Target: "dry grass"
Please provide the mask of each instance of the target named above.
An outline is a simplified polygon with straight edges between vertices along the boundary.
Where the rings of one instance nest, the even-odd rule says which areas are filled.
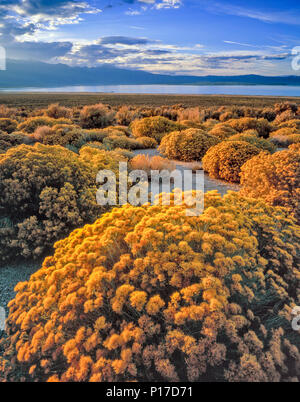
[[[173,171],[176,167],[175,163],[165,158],[158,156],[149,157],[148,155],[139,154],[132,159],[130,163],[132,170],[141,170],[146,171],[149,176],[151,174],[151,170],[156,170],[160,171],[164,170]]]

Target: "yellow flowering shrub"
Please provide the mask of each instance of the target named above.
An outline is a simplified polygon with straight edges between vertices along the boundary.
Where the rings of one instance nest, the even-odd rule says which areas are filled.
[[[299,152],[300,150],[300,143],[296,144],[293,144],[289,146],[289,149],[294,151]]]
[[[71,120],[63,118],[56,119],[45,116],[37,116],[35,117],[31,117],[27,119],[23,122],[18,125],[18,130],[27,133],[31,134],[35,132],[37,128],[43,126],[47,126],[52,127],[59,124],[68,124],[72,125],[73,123]]]
[[[249,117],[245,117],[241,118],[229,120],[226,123],[237,131],[239,132],[243,132],[247,130],[252,129],[256,130],[259,134],[259,135],[263,137],[268,138],[269,134],[272,129],[272,127],[268,120],[262,118],[258,119]]]
[[[278,152],[272,155],[264,154],[260,154],[249,161],[241,168],[241,174],[242,194],[252,197],[258,198],[262,198],[269,203],[273,205],[286,207],[294,213],[300,223],[300,154],[292,149],[284,151]]]
[[[208,134],[204,131],[199,129],[195,129],[191,128],[183,131],[176,131],[169,134],[165,136],[162,140],[159,150],[170,159],[175,159],[188,162],[198,160],[196,161],[200,161],[208,150],[210,148],[215,145],[219,143],[220,140],[216,137],[212,135]]]
[[[259,149],[263,151],[268,151],[266,152],[274,153],[276,150],[276,146],[270,141],[266,139],[258,137],[257,135],[254,135],[246,131],[246,132],[240,134],[236,134],[228,138],[229,141],[244,141],[251,144],[255,146]]]
[[[221,140],[225,140],[225,139],[237,134],[237,131],[231,127],[231,126],[224,123],[218,123],[220,124],[216,124],[208,133],[217,137]]]
[[[140,144],[141,149],[149,149],[156,148],[158,145],[157,141],[153,138],[149,137],[139,137],[136,139],[139,144]]]
[[[19,256],[35,258],[41,255],[57,240],[67,235],[75,228],[85,223],[93,221],[99,215],[102,210],[96,203],[96,186],[95,179],[98,170],[89,163],[80,158],[74,153],[60,146],[46,146],[39,143],[34,146],[22,145],[10,149],[4,154],[0,154],[0,261]]]
[[[180,124],[172,121],[164,117],[158,116],[153,117],[147,117],[142,119],[138,119],[132,122],[130,126],[133,136],[137,138],[140,137],[150,137],[155,139],[159,143],[166,134],[172,131],[177,130],[181,128]]]
[[[254,156],[260,153],[260,151],[256,146],[244,141],[224,141],[208,150],[203,159],[203,169],[208,172],[211,177],[218,179],[222,179],[231,182],[240,182],[240,174],[241,168],[245,162]]]
[[[5,381],[94,382],[139,381],[234,381],[238,379],[249,381],[286,381],[300,379],[300,342],[290,323],[292,307],[299,301],[299,228],[283,209],[269,206],[262,201],[244,198],[236,193],[230,193],[223,198],[216,191],[206,195],[206,209],[202,216],[188,217],[184,206],[125,206],[104,215],[93,224],[76,230],[67,238],[56,243],[54,255],[45,259],[42,268],[27,281],[16,286],[17,295],[9,305],[10,311],[7,323],[7,339],[2,340],[0,347],[4,356],[0,361],[0,377]]]

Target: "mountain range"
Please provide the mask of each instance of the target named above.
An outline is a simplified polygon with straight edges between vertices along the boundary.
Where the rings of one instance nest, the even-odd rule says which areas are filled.
[[[112,85],[220,85],[287,85],[300,86],[300,76],[269,76],[251,75],[229,76],[199,76],[171,75],[153,74],[148,72],[123,69],[110,65],[104,65],[92,68],[86,67],[73,67],[63,64],[52,64],[35,61],[7,60],[7,67],[5,71],[0,71],[0,88],[5,88],[48,87],[75,86]]]

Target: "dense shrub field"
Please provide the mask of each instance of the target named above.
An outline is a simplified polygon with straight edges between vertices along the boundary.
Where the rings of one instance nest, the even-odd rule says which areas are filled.
[[[300,332],[292,329],[292,311],[300,301],[300,106],[290,102],[263,104],[257,101],[254,108],[245,103],[225,105],[216,100],[215,106],[192,105],[102,104],[95,104],[45,104],[41,107],[0,105],[0,267],[18,261],[43,261],[38,271],[16,287],[16,296],[10,303],[5,334],[0,333],[0,381],[44,382],[181,381],[288,381],[300,381]],[[115,173],[119,185],[119,162],[127,162],[129,171],[142,168],[151,177],[150,170],[172,170],[176,168],[207,171],[205,184],[225,186],[227,194],[210,191],[205,194],[205,210],[200,216],[187,216],[185,204],[108,207],[99,207],[96,200],[98,170],[109,169]],[[195,193],[185,193],[186,204]]]
[[[70,237],[57,243],[54,256],[46,259],[41,269],[28,281],[17,286],[17,296],[10,304],[10,314],[8,320],[8,339],[2,342],[4,357],[1,362],[1,376],[9,381],[199,381],[266,381],[295,380],[300,374],[300,343],[289,322],[292,308],[299,300],[299,229],[283,210],[232,193],[222,198],[215,192],[206,195],[206,210],[202,216],[186,218],[184,206],[123,207],[112,211],[93,224],[73,232]]]

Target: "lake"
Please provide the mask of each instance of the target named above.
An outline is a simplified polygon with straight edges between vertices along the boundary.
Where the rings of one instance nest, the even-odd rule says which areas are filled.
[[[62,92],[77,93],[82,92],[99,93],[146,94],[162,94],[195,95],[241,95],[264,96],[274,96],[295,97],[300,96],[300,86],[271,86],[259,85],[255,86],[239,85],[233,85],[217,86],[211,85],[207,86],[203,85],[105,85],[101,86],[71,86],[47,88],[32,88],[0,89],[0,92],[39,92],[48,93]]]

